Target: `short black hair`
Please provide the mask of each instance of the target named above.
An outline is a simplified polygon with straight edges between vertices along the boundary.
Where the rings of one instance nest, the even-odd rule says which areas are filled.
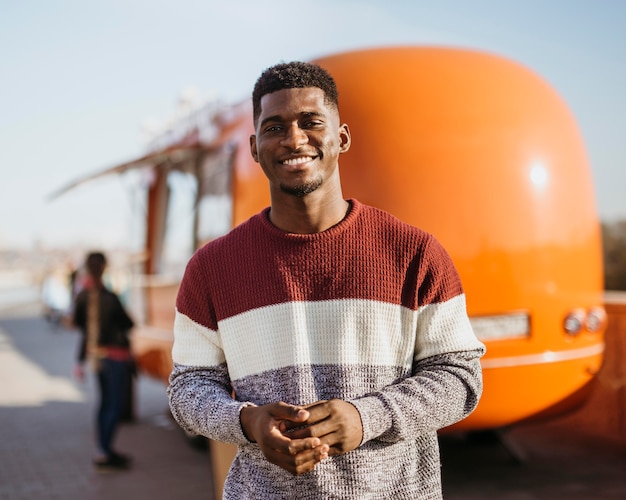
[[[321,89],[324,93],[326,103],[338,110],[338,93],[334,79],[327,71],[320,66],[312,63],[294,61],[287,63],[280,63],[264,70],[256,82],[252,95],[254,123],[256,123],[261,113],[261,99],[264,95],[285,89],[296,88],[308,88],[312,87]]]

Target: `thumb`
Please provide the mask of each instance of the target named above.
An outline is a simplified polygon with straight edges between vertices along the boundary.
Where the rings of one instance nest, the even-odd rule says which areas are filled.
[[[295,422],[304,422],[308,419],[310,415],[309,411],[302,407],[281,402],[277,404],[274,412],[273,413],[276,418],[283,420],[287,420]]]

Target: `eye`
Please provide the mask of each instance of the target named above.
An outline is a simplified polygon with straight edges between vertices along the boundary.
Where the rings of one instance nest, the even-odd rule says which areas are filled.
[[[264,129],[264,133],[275,133],[280,131],[284,128],[280,125],[276,124],[268,126]]]
[[[322,121],[316,120],[308,120],[310,121],[306,121],[303,125],[303,128],[310,129],[317,129],[321,128],[325,125]]]

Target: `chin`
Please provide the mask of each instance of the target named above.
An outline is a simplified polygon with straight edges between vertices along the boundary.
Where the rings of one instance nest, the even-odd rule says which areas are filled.
[[[301,198],[315,191],[320,187],[322,183],[321,182],[310,183],[297,185],[293,186],[288,186],[281,183],[281,189],[284,193],[292,195]]]

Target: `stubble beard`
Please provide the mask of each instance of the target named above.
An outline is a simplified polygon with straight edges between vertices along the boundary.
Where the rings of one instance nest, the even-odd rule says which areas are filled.
[[[280,189],[285,193],[296,197],[301,198],[317,190],[322,184],[323,180],[321,178],[314,181],[297,185],[295,186],[290,186],[283,184],[280,185]]]

